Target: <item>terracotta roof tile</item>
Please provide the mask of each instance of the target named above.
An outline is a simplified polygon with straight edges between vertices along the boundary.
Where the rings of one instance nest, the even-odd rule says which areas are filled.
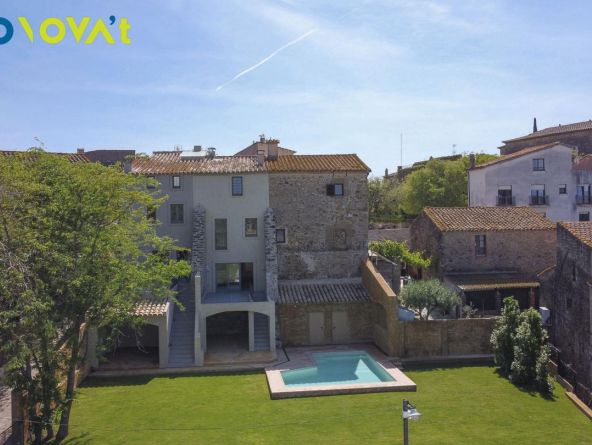
[[[503,141],[505,143],[537,138],[537,137],[541,137],[578,131],[588,130],[592,130],[592,120],[591,120],[581,122],[564,125],[560,125],[543,129],[533,133],[523,136]]]
[[[518,274],[506,273],[481,273],[479,274],[470,274],[448,275],[445,278],[450,281],[461,290],[468,291],[480,291],[500,289],[536,288],[540,287],[540,283],[530,277]]]
[[[592,155],[585,155],[575,162],[572,167],[572,170],[577,171],[592,171]]]
[[[575,237],[587,246],[592,247],[592,222],[560,222],[559,225],[563,227]]]
[[[160,316],[165,315],[167,311],[168,299],[167,298],[159,300],[150,300],[150,299],[142,301],[136,304],[134,312],[135,316]]]
[[[555,224],[529,207],[426,207],[423,212],[432,220],[439,230],[444,231],[504,231],[527,230],[555,230]]]
[[[321,280],[314,282],[279,282],[279,295],[278,302],[281,304],[319,304],[349,302],[365,302],[370,301],[370,297],[360,280],[339,279],[341,280]]]
[[[181,159],[180,152],[158,152],[147,158],[136,158],[132,164],[132,172],[144,174],[221,174],[244,173],[273,172],[351,172],[355,171],[370,172],[369,168],[355,154],[341,155],[301,155],[281,156],[274,160],[268,160],[262,165],[258,165],[255,156],[233,156],[209,158],[205,157],[188,159]]]
[[[89,158],[85,154],[71,153],[62,153],[46,152],[48,153],[66,157],[72,162],[80,162],[84,163],[91,162]],[[25,151],[16,151],[2,150],[0,152],[0,156],[16,156],[33,157],[35,152]]]
[[[565,144],[558,142],[553,142],[545,144],[525,148],[507,155],[503,155],[493,160],[476,166],[471,169],[472,170],[480,169],[492,165],[497,164],[523,156],[548,149],[558,145],[570,147]]]

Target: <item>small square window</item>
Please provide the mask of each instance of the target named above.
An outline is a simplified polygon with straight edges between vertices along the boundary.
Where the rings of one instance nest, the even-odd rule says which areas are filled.
[[[539,158],[537,159],[533,159],[533,171],[544,171],[545,169],[545,163],[543,158]]]
[[[170,222],[173,224],[180,224],[184,223],[184,208],[183,204],[171,204],[170,207]]]
[[[256,237],[257,235],[257,218],[245,218],[245,237]]]
[[[181,187],[181,180],[180,176],[173,176],[172,179],[172,188],[175,189],[180,189]]]
[[[276,243],[281,244],[287,243],[286,242],[286,229],[276,229]]]
[[[565,184],[560,184],[559,187],[559,194],[567,194],[567,185]]]
[[[343,183],[337,183],[335,184],[328,184],[327,187],[327,195],[330,196],[343,196],[344,194],[344,188]]]
[[[243,177],[232,177],[232,196],[242,196],[243,194]]]
[[[579,213],[579,221],[590,221],[590,212],[586,212],[584,213]]]
[[[486,254],[486,235],[475,235],[475,255],[478,256],[485,256]]]

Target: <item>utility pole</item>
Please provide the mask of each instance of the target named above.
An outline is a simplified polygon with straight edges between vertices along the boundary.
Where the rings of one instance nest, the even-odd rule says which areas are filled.
[[[404,441],[404,445],[408,445],[409,444],[408,439],[408,418],[404,414],[403,419],[403,423]],[[405,398],[403,401],[403,413],[407,413],[409,409],[408,406],[408,402]]]
[[[402,168],[403,164],[403,133],[401,133],[400,136],[400,165]]]

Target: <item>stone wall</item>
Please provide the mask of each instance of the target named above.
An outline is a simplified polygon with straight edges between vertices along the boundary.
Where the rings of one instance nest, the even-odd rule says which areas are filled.
[[[554,286],[546,289],[544,299],[550,304],[552,320],[551,333],[551,341],[561,351],[560,359],[563,363],[568,364],[575,370],[577,383],[575,386],[580,398],[592,400],[592,292],[590,283],[592,283],[592,249],[584,244],[565,229],[559,225],[557,232],[558,241],[557,256],[557,264],[553,282]]]
[[[198,203],[193,210],[192,219],[192,245],[191,254],[192,276],[199,273],[202,278],[202,285],[205,286],[207,253],[206,248],[206,209]]]
[[[402,356],[406,358],[416,358],[442,356],[449,356],[491,354],[489,341],[497,318],[476,318],[474,319],[439,320],[401,322],[403,345]]]
[[[309,313],[318,312],[324,313],[324,340],[321,344],[331,344],[340,343],[333,338],[333,313],[338,312],[346,312],[349,329],[349,338],[341,343],[355,343],[372,341],[372,307],[371,303],[355,302],[349,303],[319,304],[277,304],[276,309],[280,327],[280,338],[283,344],[289,346],[311,345],[311,341],[309,337]]]
[[[431,220],[423,212],[412,222],[410,229],[410,246],[411,250],[424,252],[425,255],[431,258],[431,267],[424,271],[424,278],[428,278],[434,276],[440,276],[440,246],[442,234]]]
[[[307,173],[303,174],[283,173],[273,173],[269,177],[270,207],[274,209],[277,227],[286,229],[287,243],[278,245],[279,278],[289,280],[319,278],[335,278],[360,276],[359,265],[367,255],[368,223],[368,198],[367,175],[363,173]],[[327,196],[327,184],[344,183],[344,196]]]
[[[278,295],[278,256],[276,238],[276,226],[275,215],[273,209],[269,208],[265,211],[264,218],[264,232],[265,254],[265,264],[266,292],[267,298],[273,301],[277,301]]]

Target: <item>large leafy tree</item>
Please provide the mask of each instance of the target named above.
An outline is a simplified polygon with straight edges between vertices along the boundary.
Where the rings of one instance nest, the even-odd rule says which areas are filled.
[[[432,313],[436,309],[447,311],[451,309],[456,305],[460,303],[460,298],[458,294],[452,290],[446,287],[436,279],[415,281],[403,287],[400,297],[401,305],[415,311],[421,319],[427,320]]]
[[[81,349],[84,341],[84,326],[93,325],[99,327],[134,323],[133,306],[140,298],[172,296],[169,283],[175,277],[189,273],[188,263],[169,259],[169,252],[176,249],[171,239],[158,237],[155,231],[155,222],[146,217],[146,209],[152,209],[163,202],[147,191],[147,179],[123,173],[121,169],[104,167],[98,164],[72,163],[65,157],[34,150],[24,155],[6,156],[0,159],[0,328],[1,347],[7,356],[6,378],[11,387],[27,392],[29,415],[32,421],[35,442],[54,437],[58,443],[67,436],[77,368],[84,359]],[[52,424],[57,420],[60,426],[55,435]]]
[[[401,213],[400,206],[401,195],[400,197],[401,185],[397,181],[386,178],[375,177],[368,180],[368,194],[369,214],[371,222],[393,222],[405,219]]]

